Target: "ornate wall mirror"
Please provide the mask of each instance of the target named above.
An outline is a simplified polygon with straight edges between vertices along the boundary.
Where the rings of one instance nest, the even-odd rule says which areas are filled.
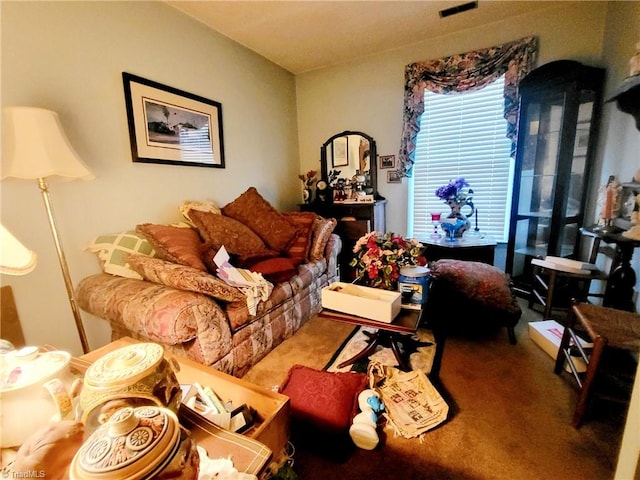
[[[322,179],[333,187],[338,180],[357,187],[363,189],[365,193],[374,195],[375,199],[379,198],[377,190],[376,145],[375,140],[370,136],[362,132],[354,131],[345,131],[330,137],[321,147],[321,171]],[[329,175],[337,171],[341,172],[336,175]]]

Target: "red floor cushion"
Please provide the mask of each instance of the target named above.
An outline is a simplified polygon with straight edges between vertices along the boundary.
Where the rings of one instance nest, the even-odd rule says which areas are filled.
[[[366,374],[353,372],[330,372],[317,370],[301,365],[294,365],[290,370],[279,391],[290,398],[291,412],[294,421],[300,421],[310,424],[324,432],[340,434],[348,430],[353,418],[358,410],[357,395],[368,386],[368,379]]]

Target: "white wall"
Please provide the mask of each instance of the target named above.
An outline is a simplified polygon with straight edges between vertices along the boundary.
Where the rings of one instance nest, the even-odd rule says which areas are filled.
[[[602,42],[607,5],[603,2],[558,2],[557,6],[505,21],[419,42],[411,46],[363,59],[357,62],[296,76],[300,146],[301,170],[318,167],[320,146],[331,136],[344,130],[361,130],[376,139],[378,155],[398,154],[402,124],[404,68],[407,64],[488,47],[535,34],[539,39],[538,65],[559,59],[574,59],[590,65],[601,66]],[[386,184],[386,170],[381,170],[378,181],[380,193],[389,200],[387,207],[387,230],[402,233],[406,233],[407,189],[408,180],[404,179],[402,184]]]
[[[51,184],[52,200],[74,284],[86,275],[100,271],[94,255],[83,251],[84,246],[98,234],[127,230],[142,222],[171,222],[179,219],[178,205],[185,200],[213,199],[223,206],[252,184],[278,208],[293,209],[300,198],[294,77],[284,70],[160,2],[1,2],[2,105],[39,106],[57,111],[72,144],[97,177],[94,181]],[[121,77],[123,70],[222,103],[226,168],[219,169],[132,163]],[[28,344],[50,343],[79,354],[80,348],[46,216],[45,209],[35,182],[6,180],[1,183],[1,216],[3,224],[39,255],[37,270],[23,277],[1,276],[0,282],[11,285]],[[83,313],[90,344],[94,348],[109,341],[110,331],[107,323]]]

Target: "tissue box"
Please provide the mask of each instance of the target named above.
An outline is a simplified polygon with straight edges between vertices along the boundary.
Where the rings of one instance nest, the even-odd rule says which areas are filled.
[[[401,308],[401,297],[399,292],[360,286],[349,283],[339,282],[335,282],[330,285],[323,288],[321,293],[322,301],[322,307],[328,309],[361,317],[385,323],[391,323],[399,313]]]
[[[547,320],[545,321],[537,321],[529,323],[529,334],[531,339],[555,360],[558,354],[561,341],[564,331],[564,327],[554,320]],[[586,371],[586,366],[582,358],[574,358],[574,363],[578,372],[582,372]],[[580,338],[582,347],[590,347],[593,345]],[[569,365],[565,365],[565,370],[570,371]]]

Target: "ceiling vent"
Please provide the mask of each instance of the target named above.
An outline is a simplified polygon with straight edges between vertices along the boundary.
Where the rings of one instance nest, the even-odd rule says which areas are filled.
[[[473,1],[471,2],[465,3],[457,6],[442,10],[439,13],[440,17],[443,18],[464,12],[470,10],[478,8],[478,1]]]

